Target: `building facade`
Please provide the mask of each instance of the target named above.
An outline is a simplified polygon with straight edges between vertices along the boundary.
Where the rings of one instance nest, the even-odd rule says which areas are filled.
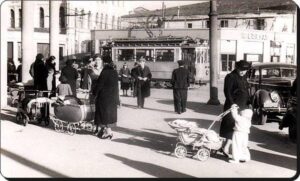
[[[100,29],[112,30],[113,29],[121,29],[121,16],[128,13],[129,9],[126,5],[125,1],[121,0],[115,1],[89,1],[88,3],[83,1],[67,1],[64,0],[60,1],[59,14],[59,58],[63,63],[66,58],[74,55],[79,56],[83,54],[91,53],[91,30]],[[49,5],[49,1],[34,1],[34,6],[32,10],[33,15],[34,31],[32,39],[34,46],[32,47],[33,55],[40,53],[44,54],[45,58],[49,56],[49,31],[50,27],[49,18],[50,14]],[[7,60],[11,60],[18,66],[18,59],[22,58],[21,30],[22,24],[22,14],[21,1],[7,1],[8,13],[7,17],[9,17],[8,27],[6,28],[7,34]],[[33,62],[36,57],[32,57]],[[5,28],[2,25],[1,28]]]
[[[221,76],[233,70],[235,62],[243,59],[252,62],[279,62],[296,64],[296,5],[293,1],[285,0],[281,1],[277,0],[242,0],[238,1],[228,0],[218,0],[218,31],[219,57],[218,66]],[[193,30],[197,30],[205,33],[199,34],[199,38],[203,38],[203,34],[208,34],[209,30],[209,2],[204,2],[195,4],[178,7],[173,7],[147,12],[143,14],[133,14],[122,16],[122,21],[126,26],[133,27],[137,29],[142,29],[146,27],[153,31],[157,31],[166,32],[171,31],[173,36],[177,30],[186,30],[186,36],[190,36],[196,38]],[[207,35],[206,39],[210,38]],[[160,33],[165,35],[167,33]]]

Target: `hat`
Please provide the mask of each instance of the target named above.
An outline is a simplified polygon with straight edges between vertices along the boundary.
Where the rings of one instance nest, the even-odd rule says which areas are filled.
[[[143,62],[141,61],[146,62],[146,59],[143,57],[142,56],[139,60],[139,62]]]
[[[236,69],[237,69],[241,71],[244,71],[250,69],[251,65],[251,63],[244,60],[240,60],[238,63],[237,61],[235,65]]]
[[[68,59],[66,62],[67,65],[72,65],[74,62],[74,60],[72,59]]]
[[[184,65],[184,61],[182,60],[178,60],[177,62],[179,66],[183,66]]]

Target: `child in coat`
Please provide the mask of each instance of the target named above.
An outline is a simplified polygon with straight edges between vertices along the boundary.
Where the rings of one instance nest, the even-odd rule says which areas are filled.
[[[231,163],[239,163],[239,161],[243,161],[245,162],[250,161],[250,153],[248,147],[248,142],[251,124],[252,114],[253,116],[253,111],[250,109],[245,109],[240,111],[240,115],[238,112],[238,107],[235,103],[234,105],[233,103],[231,113],[235,121],[234,134],[233,132],[232,143],[232,159],[228,161]]]
[[[73,95],[72,92],[70,85],[67,82],[67,78],[65,76],[61,76],[59,79],[61,83],[61,84],[58,85],[57,88],[56,92],[58,93],[58,96],[62,96]]]

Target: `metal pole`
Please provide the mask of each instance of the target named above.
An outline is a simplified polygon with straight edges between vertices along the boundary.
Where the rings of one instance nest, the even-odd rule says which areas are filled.
[[[217,72],[217,68],[218,62],[217,64],[218,58],[218,37],[217,33],[218,29],[218,21],[217,8],[217,4],[216,0],[211,0],[210,3],[210,12],[209,16],[210,22],[209,39],[210,43],[210,98],[207,104],[214,105],[219,105],[220,103],[218,99],[218,92],[217,81],[218,77]]]

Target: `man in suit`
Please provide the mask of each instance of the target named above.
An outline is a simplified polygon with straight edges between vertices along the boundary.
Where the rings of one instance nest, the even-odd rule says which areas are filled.
[[[184,67],[184,62],[183,60],[179,60],[178,62],[179,68],[175,69],[172,73],[172,77],[171,81],[173,88],[173,92],[174,102],[175,112],[176,112],[179,114],[186,112],[187,93],[189,85],[189,71],[185,68]]]

